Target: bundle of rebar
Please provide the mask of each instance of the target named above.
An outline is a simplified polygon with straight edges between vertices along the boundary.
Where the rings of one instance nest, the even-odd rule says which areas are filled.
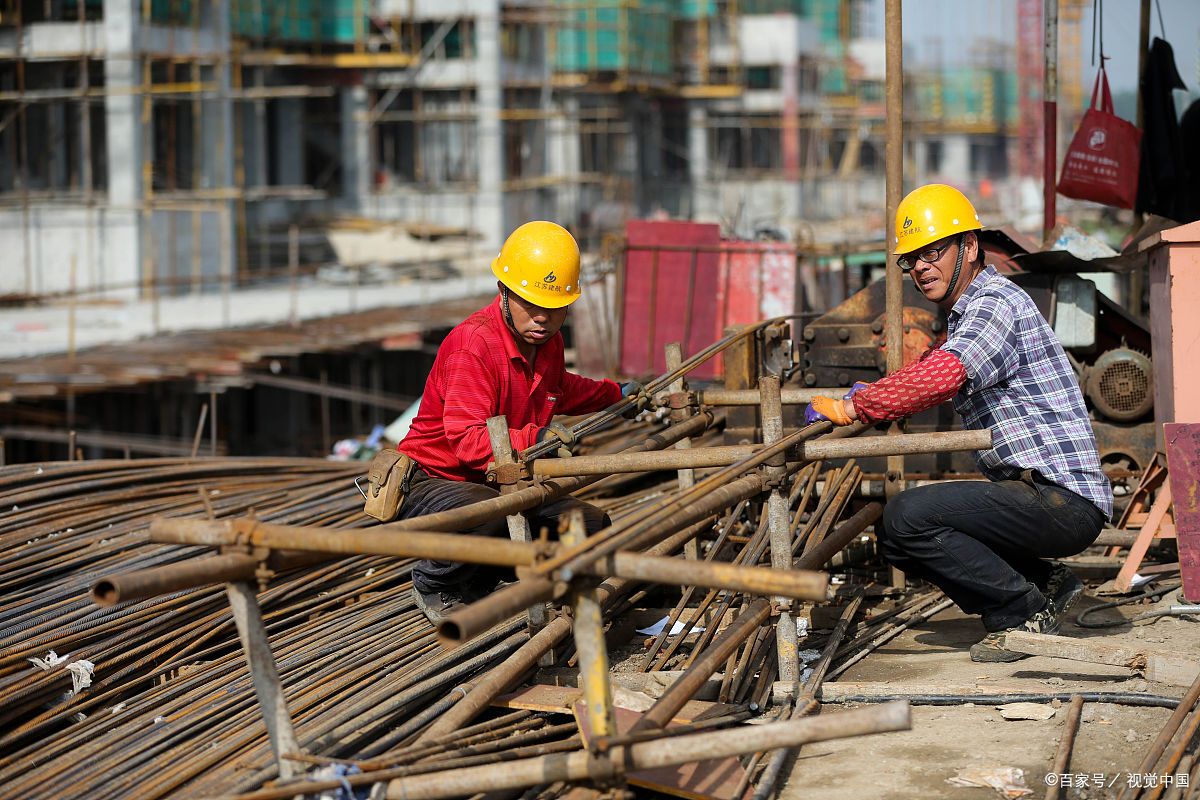
[[[255,789],[273,776],[269,749],[224,597],[218,588],[192,589],[113,608],[97,608],[85,599],[87,586],[110,573],[170,564],[194,557],[196,548],[150,543],[146,528],[154,516],[222,518],[251,512],[263,522],[359,527],[366,523],[353,482],[358,466],[315,461],[222,459],[89,462],[8,468],[0,474],[0,503],[11,510],[0,527],[1,581],[9,600],[0,611],[0,678],[5,690],[0,781],[29,796],[135,793],[148,797]],[[512,730],[501,724],[480,740],[451,737],[434,751],[414,750],[411,743],[493,667],[530,640],[520,617],[448,653],[437,646],[432,629],[411,602],[405,560],[360,557],[336,561],[274,581],[260,598],[303,750],[328,759],[370,759],[408,775],[473,758],[500,758],[580,748],[574,725],[528,714]],[[742,655],[743,671],[729,674],[730,700],[742,706],[751,694],[763,706],[770,686],[764,628],[752,628],[757,658]],[[742,503],[718,523],[705,557],[717,557],[739,531],[747,533],[751,504]],[[612,498],[615,519],[673,494],[663,486],[636,498]],[[739,546],[746,564],[760,561],[762,538],[749,537]],[[690,646],[690,664],[711,644],[712,635]],[[741,595],[723,593],[722,608],[748,604]],[[72,681],[83,661],[91,684],[76,688]],[[812,491],[816,467],[803,471],[798,482]],[[811,531],[829,519],[823,512],[802,525]]]
[[[756,779],[763,797],[776,787],[786,754],[806,742],[907,726],[906,704],[810,717],[821,683],[941,606],[934,592],[910,596],[888,589],[890,607],[859,618],[870,573],[835,589],[842,617],[834,630],[805,635],[798,624],[805,605],[829,598],[820,569],[879,518],[881,505],[855,498],[862,474],[853,457],[917,448],[980,447],[987,432],[836,441],[863,431],[859,425],[825,437],[829,422],[785,431],[779,378],[767,375],[758,390],[725,392],[727,403],[762,402],[762,444],[730,447],[717,441],[723,418],[686,389],[681,378],[700,361],[773,322],[728,337],[673,368],[648,386],[672,412],[633,424],[620,421],[633,397],[573,425],[590,451],[560,462],[534,450],[513,461],[501,419],[491,420],[498,497],[473,506],[375,527],[363,513],[354,480],[366,465],[290,459],[226,459],[82,462],[0,470],[0,506],[14,509],[0,524],[0,580],[8,601],[0,610],[0,685],[9,701],[0,711],[0,782],[25,796],[221,794],[251,792],[263,799],[349,785],[386,784],[389,796],[436,798],[506,787],[556,792],[578,781],[622,782],[638,768],[736,754],[746,768],[740,794]],[[617,731],[596,705],[610,706],[603,622],[665,596],[671,606],[666,625],[635,661],[641,671],[673,671],[674,681],[629,730]],[[410,599],[413,557],[464,559],[523,569],[520,581],[449,617],[437,635]],[[567,526],[561,543],[473,539],[454,532],[474,521],[514,516],[570,491],[606,507],[613,525],[593,535]],[[569,716],[546,712],[499,713],[492,704],[550,662],[577,666],[588,710],[588,732]],[[717,674],[723,714],[682,728],[672,719]],[[535,617],[533,610],[549,600],[574,606],[574,616]],[[797,651],[801,642],[821,654],[805,673]],[[309,768],[332,769],[336,774],[296,781]],[[670,632],[685,617],[705,630]],[[740,723],[765,713],[771,720],[750,730]]]

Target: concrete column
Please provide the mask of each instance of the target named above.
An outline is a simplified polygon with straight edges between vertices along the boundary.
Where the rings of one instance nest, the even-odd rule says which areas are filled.
[[[576,97],[567,94],[558,101],[561,114],[550,118],[547,123],[547,154],[549,174],[559,176],[578,175],[581,169],[579,134],[579,103]],[[579,211],[579,190],[577,184],[564,183],[559,186],[556,202],[556,219],[565,223],[578,223]]]
[[[213,68],[212,78],[217,88],[217,98],[202,102],[203,126],[206,143],[215,143],[211,146],[202,146],[200,154],[203,160],[202,174],[207,188],[220,188],[233,187],[235,181],[234,120],[233,102],[230,98],[232,83],[231,65],[227,58],[219,61]],[[218,213],[206,223],[205,250],[211,245],[212,258],[205,258],[203,270],[206,275],[217,274],[231,276],[234,271],[237,258],[237,244],[234,236],[236,204],[233,200],[221,204]],[[212,23],[216,47],[223,53],[229,53],[231,40],[229,0],[217,0],[213,7]]]
[[[638,158],[639,172],[636,177],[637,184],[641,189],[640,210],[643,214],[655,211],[662,203],[661,179],[663,174],[662,162],[663,144],[663,130],[662,109],[658,100],[651,98],[643,103],[641,112],[638,116],[638,132],[636,140],[639,151]]]
[[[368,91],[365,86],[354,86],[341,92],[341,115],[342,149],[346,156],[343,162],[345,202],[350,209],[361,209],[367,207],[371,192],[371,162],[369,126],[367,122],[370,106]]]
[[[276,109],[278,116],[273,145],[275,151],[279,173],[279,181],[284,185],[300,185],[304,183],[303,100],[296,98],[289,98],[276,101]]]
[[[48,105],[48,131],[49,147],[51,156],[49,180],[52,187],[64,187],[68,184],[67,161],[68,148],[72,145],[66,139],[66,110],[65,103],[59,102]],[[61,86],[61,75],[56,83]]]
[[[142,174],[143,141],[141,126],[142,99],[137,90],[141,83],[140,34],[140,5],[112,0],[104,3],[103,33],[105,50],[105,101],[106,151],[102,156],[107,160],[109,202],[112,207],[106,218],[105,255],[106,268],[102,279],[106,282],[131,285],[139,279],[142,261],[142,244],[140,210],[143,197]],[[124,294],[136,296],[137,290],[127,290]]]
[[[698,103],[693,103],[688,109],[688,140],[689,174],[691,186],[690,217],[695,218],[697,209],[706,205],[700,201],[708,183],[709,166],[707,162],[708,146],[707,114],[705,108]]]
[[[940,173],[946,175],[971,176],[970,141],[966,135],[951,135],[944,138]]]
[[[929,176],[928,164],[929,143],[929,139],[921,134],[917,133],[912,135],[910,143],[913,163],[915,167],[915,176],[916,184],[920,185],[928,182]]]
[[[486,250],[498,249],[508,230],[527,220],[505,220],[503,215],[502,188],[504,178],[503,169],[503,131],[500,119],[502,100],[502,74],[504,67],[499,46],[500,26],[498,1],[479,11],[475,19],[476,35],[476,108],[478,151],[478,188],[475,215],[476,226],[483,238],[480,246]]]
[[[783,96],[781,135],[781,162],[785,178],[793,181],[799,176],[800,158],[800,135],[798,115],[799,105],[799,66],[797,62],[798,55],[793,53],[791,61],[781,65],[781,88]]]

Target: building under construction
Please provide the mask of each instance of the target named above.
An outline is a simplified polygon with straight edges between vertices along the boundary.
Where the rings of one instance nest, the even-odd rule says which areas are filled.
[[[883,40],[875,3],[828,0],[662,0],[583,2],[364,0],[53,2],[6,0],[0,20],[0,233],[9,264],[0,276],[0,294],[17,298],[76,292],[171,295],[263,281],[297,261],[301,270],[348,259],[329,250],[329,234],[351,223],[404,223],[423,237],[465,232],[482,252],[493,252],[508,230],[530,218],[559,219],[592,245],[631,217],[659,213],[678,218],[722,221],[729,233],[812,237],[805,224],[871,212],[866,230],[837,232],[874,240],[883,232],[874,204],[883,180]],[[1012,53],[996,46],[973,66],[932,67],[910,79],[916,177],[952,174],[973,181],[1004,176],[1018,137]]]

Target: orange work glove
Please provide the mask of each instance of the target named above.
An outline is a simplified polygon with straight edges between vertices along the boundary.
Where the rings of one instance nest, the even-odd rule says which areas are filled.
[[[806,423],[810,424],[823,418],[829,420],[839,426],[850,426],[854,421],[846,412],[843,398],[833,398],[822,396],[814,396],[805,414]]]

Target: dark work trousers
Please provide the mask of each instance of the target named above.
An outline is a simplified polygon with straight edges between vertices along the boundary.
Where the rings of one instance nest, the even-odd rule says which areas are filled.
[[[399,518],[406,519],[448,510],[497,497],[500,493],[491,487],[479,484],[432,477],[419,468],[413,472]],[[412,571],[412,580],[419,592],[471,589],[473,593],[485,594],[494,588],[498,578],[504,575],[503,570],[480,565],[428,560],[417,562]],[[586,530],[590,536],[611,524],[608,515],[600,509],[570,496],[566,496],[525,512],[535,538],[543,527],[547,527],[553,536],[558,530],[559,518],[576,509],[583,512]],[[460,533],[475,535],[509,537],[506,519],[502,518],[463,528]]]
[[[1045,607],[1044,590],[1053,564],[1042,559],[1073,556],[1093,543],[1105,523],[1105,515],[1090,501],[1027,470],[1021,480],[989,481],[956,481],[911,488],[887,503],[878,535],[881,550],[888,562],[907,573],[925,579],[942,589],[965,613],[980,614],[989,633],[1017,626]]]

